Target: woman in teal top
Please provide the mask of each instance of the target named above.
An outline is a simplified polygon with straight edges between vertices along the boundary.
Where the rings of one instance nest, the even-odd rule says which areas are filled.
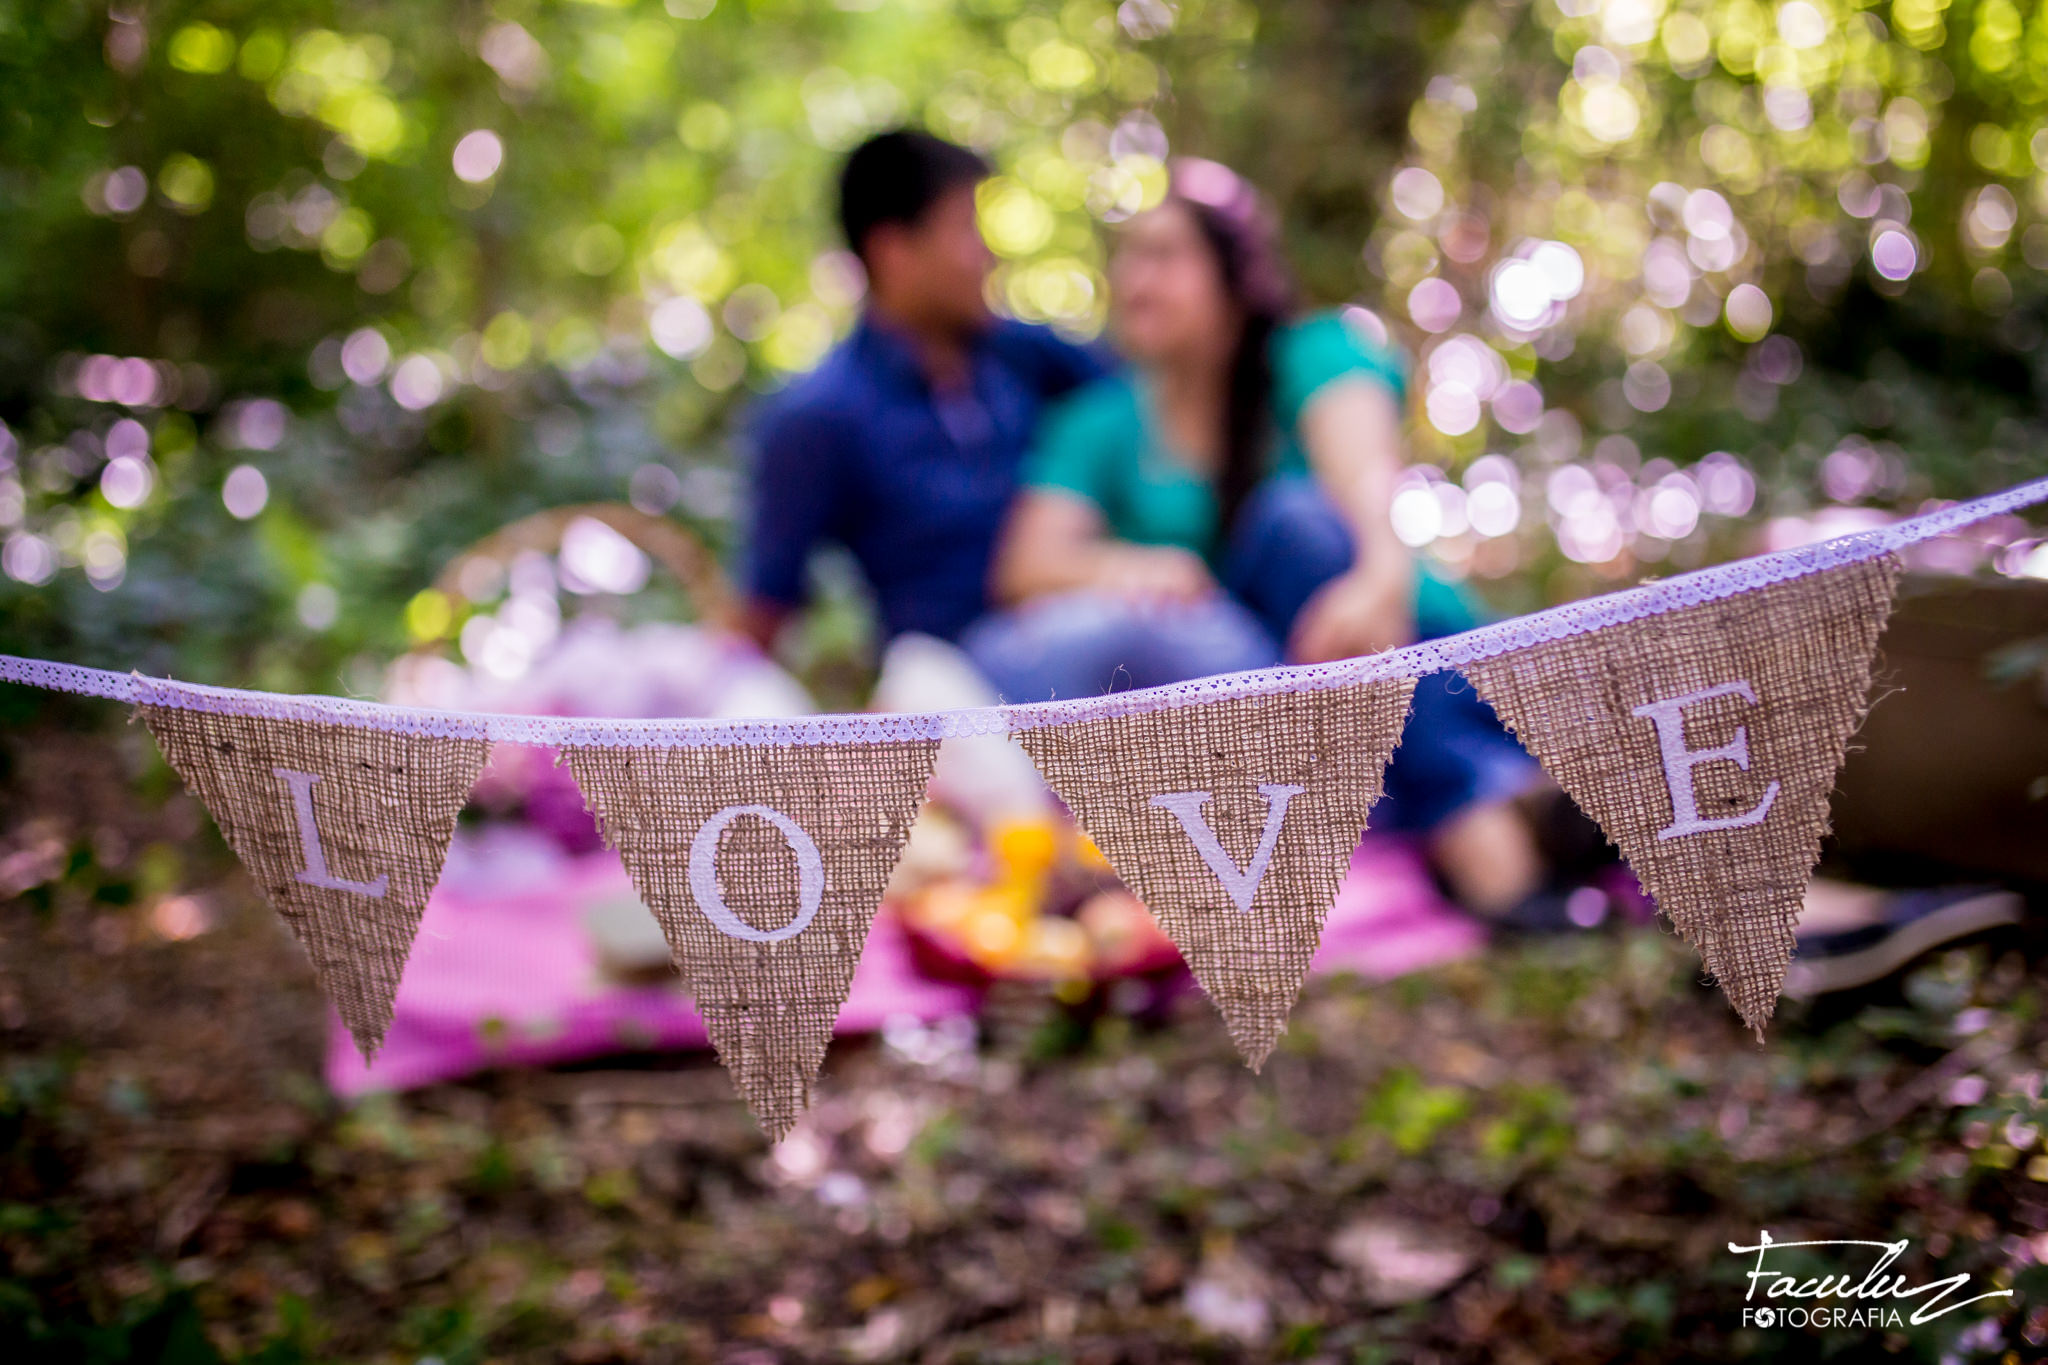
[[[1151,386],[1144,374],[1126,371],[1093,384],[1047,415],[1022,473],[1026,488],[1071,495],[1089,504],[1107,538],[1137,546],[1167,546],[1202,555],[1213,573],[1219,544],[1220,498],[1215,483],[1165,441]],[[1271,414],[1264,455],[1266,498],[1291,485],[1295,496],[1322,499],[1301,435],[1304,411],[1335,384],[1359,382],[1384,392],[1398,410],[1404,399],[1405,379],[1396,356],[1362,337],[1336,314],[1324,313],[1274,326],[1268,344]],[[1296,650],[1297,661],[1346,656],[1385,646],[1402,634],[1397,588],[1403,568],[1412,570],[1412,601],[1407,603],[1415,638],[1431,638],[1468,629],[1479,622],[1474,606],[1462,591],[1395,548],[1387,577],[1392,601],[1380,603],[1393,617],[1383,634],[1372,633],[1369,619],[1360,638],[1347,638],[1335,622],[1325,633],[1324,647]],[[1042,524],[1068,515],[1027,503],[1002,568],[1029,581],[1030,538],[1056,541],[1063,527]],[[1381,405],[1368,392],[1361,417],[1376,426]]]
[[[1122,227],[1110,270],[1112,331],[1130,368],[1081,390],[1044,418],[993,567],[991,589],[1007,609],[970,628],[961,643],[1008,700],[1072,697],[1273,665],[1351,657],[1469,628],[1475,617],[1456,589],[1424,573],[1392,534],[1388,508],[1402,467],[1402,370],[1395,357],[1331,314],[1297,318],[1269,214],[1246,182],[1215,162],[1176,160],[1167,201]],[[1508,802],[1539,779],[1535,766],[1463,680],[1439,673],[1422,680],[1373,825],[1428,831],[1452,888],[1477,909],[1508,909],[1532,895],[1543,872],[1527,827]]]

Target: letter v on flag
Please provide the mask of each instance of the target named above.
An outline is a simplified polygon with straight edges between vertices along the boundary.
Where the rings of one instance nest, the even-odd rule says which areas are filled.
[[[1204,861],[1223,886],[1233,905],[1242,913],[1250,913],[1256,892],[1268,869],[1289,804],[1304,788],[1299,785],[1264,783],[1257,789],[1269,801],[1264,828],[1250,863],[1240,869],[1223,848],[1214,830],[1203,820],[1202,809],[1212,798],[1212,792],[1200,791],[1168,793],[1152,797],[1152,804],[1173,812]]]
[[[1024,730],[1016,738],[1122,879],[1146,902],[1221,1012],[1240,1052],[1256,1070],[1282,1034],[1319,939],[1323,924],[1382,784],[1385,766],[1399,738],[1415,683],[1399,678],[1322,690],[1233,699]]]

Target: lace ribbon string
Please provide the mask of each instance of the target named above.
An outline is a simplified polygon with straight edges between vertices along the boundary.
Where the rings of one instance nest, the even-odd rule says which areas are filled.
[[[590,745],[645,747],[823,744],[920,740],[995,734],[1244,697],[1333,688],[1390,677],[1419,677],[1548,641],[1595,631],[1891,553],[1994,516],[2048,501],[2048,477],[1883,527],[1696,571],[1383,653],[1315,665],[1280,667],[1201,679],[1169,686],[1082,698],[923,713],[845,714],[769,719],[682,718],[614,719],[445,711],[315,695],[287,695],[206,686],[0,654],[0,680],[119,701],[246,716],[301,720],[436,737],[482,738],[541,746]]]

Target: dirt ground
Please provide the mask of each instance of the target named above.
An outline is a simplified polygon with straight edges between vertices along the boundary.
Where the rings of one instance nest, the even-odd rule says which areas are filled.
[[[110,736],[42,726],[9,736],[0,831],[0,1360],[694,1361],[1558,1361],[1895,1354],[1904,1359],[2037,1360],[2048,1338],[2048,1185],[2040,1070],[2048,1058],[2039,944],[2022,935],[1954,950],[1857,999],[1785,1009],[1763,1048],[1747,1036],[1681,944],[1655,929],[1517,946],[1392,984],[1313,982],[1263,1076],[1239,1065],[1211,1008],[1192,993],[1155,1018],[1005,990],[978,1021],[836,1043],[814,1111],[790,1141],[771,1150],[708,1056],[618,1059],[585,1069],[493,1075],[344,1107],[320,1083],[324,1015],[302,956],[132,729]],[[1744,1327],[1745,1256],[1763,1228],[1776,1240],[1911,1239],[1895,1269],[1915,1284],[1965,1272],[1972,1295],[2014,1288],[1926,1323],[1810,1329]],[[1808,1255],[1785,1266],[1861,1273],[1869,1261]]]

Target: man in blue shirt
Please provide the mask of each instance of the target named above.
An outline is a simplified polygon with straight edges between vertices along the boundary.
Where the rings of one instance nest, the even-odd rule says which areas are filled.
[[[765,644],[804,599],[808,556],[823,541],[842,543],[859,563],[877,602],[884,639],[915,630],[952,640],[984,610],[990,556],[1042,406],[1102,372],[1097,359],[1046,329],[992,316],[983,291],[992,260],[976,220],[975,189],[991,168],[978,154],[916,130],[900,130],[875,136],[850,154],[839,183],[841,228],[868,275],[867,305],[859,325],[816,369],[762,406],[752,434],[748,520],[741,569],[748,632]]]

